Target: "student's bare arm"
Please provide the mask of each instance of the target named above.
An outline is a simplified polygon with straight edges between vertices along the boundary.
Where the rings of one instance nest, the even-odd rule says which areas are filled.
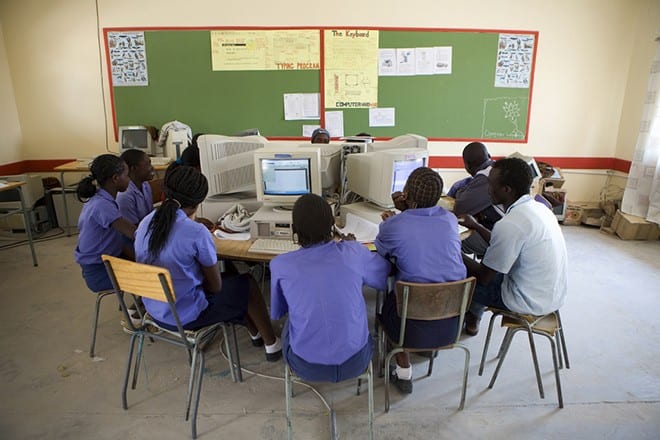
[[[212,266],[202,266],[202,272],[204,277],[203,284],[204,289],[209,293],[216,294],[220,293],[222,287],[222,283],[221,279],[220,270],[217,264]]]
[[[137,227],[122,217],[120,217],[111,224],[112,227],[119,232],[132,240],[134,239]]]
[[[463,261],[466,267],[469,276],[475,276],[480,284],[488,284],[494,279],[497,274],[497,272],[480,262],[478,262],[470,258],[463,254]]]

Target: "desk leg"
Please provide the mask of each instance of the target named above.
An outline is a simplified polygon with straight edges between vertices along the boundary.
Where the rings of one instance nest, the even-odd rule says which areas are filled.
[[[21,208],[23,213],[24,219],[24,223],[32,256],[34,266],[37,267],[38,265],[36,254],[35,252],[33,240],[31,228],[31,222],[29,218],[29,214],[25,202],[23,192],[21,187],[17,187],[21,204]]]
[[[69,219],[67,203],[66,198],[66,186],[64,180],[64,171],[60,172],[61,177],[62,193],[63,205],[65,220],[65,229],[67,237],[70,237]]]

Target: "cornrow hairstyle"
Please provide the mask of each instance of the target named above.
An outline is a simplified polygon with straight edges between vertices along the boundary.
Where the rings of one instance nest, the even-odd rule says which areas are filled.
[[[194,208],[205,199],[208,192],[208,183],[206,177],[193,167],[172,164],[167,170],[164,178],[163,189],[166,198],[156,210],[149,225],[151,233],[148,249],[152,261],[156,259],[167,242],[179,208]]]
[[[147,155],[145,152],[137,149],[128,149],[122,153],[120,157],[125,161],[129,168],[129,171],[133,167],[138,166],[140,163]]]
[[[497,161],[493,164],[493,168],[499,170],[499,184],[508,186],[512,188],[518,198],[523,195],[529,194],[531,185],[533,179],[530,167],[526,162],[519,158],[504,158]]]
[[[334,224],[334,219],[331,208],[323,198],[315,194],[310,193],[302,196],[297,199],[294,205],[292,215],[292,230],[298,237],[298,243],[303,247],[307,247],[315,244],[328,242],[333,239],[333,235],[332,228]]]
[[[419,167],[412,172],[408,178],[405,187],[410,199],[417,203],[417,208],[428,208],[436,205],[442,193],[443,187],[443,181],[440,175],[429,167]]]
[[[90,165],[90,175],[83,178],[77,185],[76,194],[78,200],[84,203],[96,194],[98,189],[94,182],[95,180],[98,186],[103,186],[106,182],[114,176],[121,174],[124,170],[124,160],[117,156],[112,154],[102,154],[94,159]]]

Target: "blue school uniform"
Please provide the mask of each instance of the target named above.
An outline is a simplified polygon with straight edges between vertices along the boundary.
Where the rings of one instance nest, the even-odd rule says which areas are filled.
[[[249,286],[245,277],[223,280],[222,291],[218,294],[207,295],[203,288],[204,278],[202,268],[217,265],[216,249],[211,235],[205,226],[190,219],[182,210],[178,208],[168,239],[157,258],[153,259],[149,254],[148,247],[151,232],[148,227],[156,211],[147,215],[138,226],[134,245],[136,256],[136,261],[166,268],[170,271],[176,300],[175,306],[182,325],[188,329],[194,329],[220,321],[241,321],[247,312],[247,290]],[[144,298],[143,304],[151,316],[166,327],[175,329],[176,323],[167,303]]]
[[[362,373],[371,357],[371,348],[365,304],[361,288],[365,284],[380,290],[385,290],[390,266],[389,262],[375,253],[371,253],[362,244],[352,241],[331,241],[277,256],[270,262],[271,278],[271,318],[278,319],[288,313],[288,322],[283,337],[283,356],[298,375],[308,380],[323,380],[338,381]],[[323,374],[324,366],[342,366],[342,364],[355,365],[355,373],[330,368]]]
[[[136,225],[148,214],[153,210],[153,199],[151,187],[148,182],[143,182],[139,189],[131,179],[127,190],[117,195],[117,201],[121,215],[129,222]]]
[[[96,194],[84,204],[78,221],[78,227],[79,233],[77,246],[74,252],[75,261],[82,267],[83,277],[91,291],[96,292],[113,288],[101,259],[102,254],[114,256],[121,256],[123,241],[121,234],[110,225],[121,216],[117,202],[105,189],[99,189]]]

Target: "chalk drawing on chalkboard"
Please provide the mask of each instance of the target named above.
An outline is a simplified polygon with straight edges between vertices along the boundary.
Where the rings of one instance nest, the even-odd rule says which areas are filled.
[[[486,139],[524,139],[526,123],[525,117],[528,104],[528,98],[524,97],[500,97],[498,98],[484,98],[482,126],[482,137]]]

